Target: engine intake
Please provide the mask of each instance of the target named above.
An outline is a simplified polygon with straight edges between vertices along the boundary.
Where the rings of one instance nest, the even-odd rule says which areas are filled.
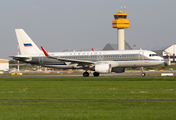
[[[105,63],[101,64],[99,64],[95,65],[95,72],[102,73],[110,73],[111,71],[111,64]]]

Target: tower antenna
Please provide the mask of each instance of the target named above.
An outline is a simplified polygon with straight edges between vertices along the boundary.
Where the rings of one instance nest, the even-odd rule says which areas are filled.
[[[124,8],[124,13],[126,13],[126,5],[125,3],[123,7],[124,7],[123,10]]]
[[[122,3],[121,6],[121,11],[123,11],[122,7]]]

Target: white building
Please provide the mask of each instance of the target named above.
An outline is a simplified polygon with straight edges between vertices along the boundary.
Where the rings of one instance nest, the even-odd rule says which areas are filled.
[[[9,69],[9,60],[1,59],[0,60],[0,70],[3,71],[7,69]]]

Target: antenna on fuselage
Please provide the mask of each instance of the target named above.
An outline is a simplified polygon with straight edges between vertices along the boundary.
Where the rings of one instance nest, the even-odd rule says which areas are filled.
[[[68,50],[69,49],[65,49],[61,52],[64,52]]]

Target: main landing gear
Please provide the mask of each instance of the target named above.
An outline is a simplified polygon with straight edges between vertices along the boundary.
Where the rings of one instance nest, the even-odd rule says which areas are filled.
[[[146,74],[144,73],[143,68],[142,66],[141,68],[141,73],[142,71],[141,76],[144,77],[145,77]]]
[[[89,77],[89,73],[87,71],[83,73],[83,77]],[[94,77],[98,77],[99,75],[99,73],[97,72],[95,72],[93,73]]]
[[[88,72],[84,72],[83,75],[83,77],[89,77],[89,73]]]
[[[93,73],[94,77],[98,77],[99,75],[99,73],[97,72],[95,72]]]

